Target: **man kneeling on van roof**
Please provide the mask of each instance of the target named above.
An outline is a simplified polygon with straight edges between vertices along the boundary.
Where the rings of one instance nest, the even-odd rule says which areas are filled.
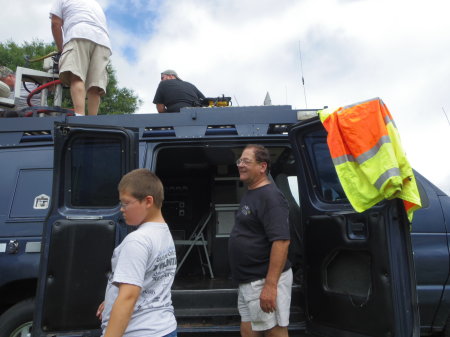
[[[161,81],[158,86],[153,102],[156,106],[158,113],[169,112],[179,112],[181,108],[188,107],[201,106],[201,102],[205,97],[193,84],[181,80],[175,70],[169,70],[162,71],[161,76]]]

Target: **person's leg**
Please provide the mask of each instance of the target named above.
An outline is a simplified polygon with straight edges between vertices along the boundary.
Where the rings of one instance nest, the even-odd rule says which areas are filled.
[[[73,39],[64,46],[63,52],[59,61],[59,77],[63,84],[70,87],[70,91],[73,105],[76,113],[81,115],[85,115],[86,87],[85,85],[86,81],[86,74],[89,64],[89,40],[79,39]]]
[[[98,87],[92,87],[88,90],[87,94],[88,104],[88,115],[97,115],[98,113],[99,107],[101,100],[100,91]]]
[[[264,336],[267,337],[288,337],[288,330],[290,310],[291,295],[292,289],[292,283],[293,277],[291,268],[281,274],[280,278],[278,282],[277,291],[277,306],[275,314],[277,319],[277,324],[272,328],[265,331]]]
[[[288,337],[288,328],[286,327],[281,327],[277,325],[278,326],[276,326],[264,332],[264,337]]]
[[[264,313],[261,308],[259,298],[264,281],[264,279],[263,279],[239,285],[238,296],[238,308],[241,318],[241,323],[240,328],[242,337],[264,337],[264,332],[272,328],[277,325],[275,313]]]
[[[241,321],[240,328],[241,337],[263,337],[262,332],[257,331],[253,331],[251,323],[251,318],[248,306],[245,300],[244,294],[249,285],[240,285],[238,291],[238,298],[237,302],[238,306],[238,310],[241,317]]]
[[[101,96],[105,94],[108,81],[107,65],[108,65],[111,52],[108,48],[96,44],[90,41],[92,51],[89,63],[86,80],[86,88],[88,88],[88,115],[98,115],[99,106],[101,101]]]
[[[77,76],[71,73],[70,78],[70,91],[72,100],[74,107],[75,113],[81,115],[85,115],[85,104],[86,94],[85,85],[83,81]]]
[[[262,337],[263,335],[264,334],[260,331],[253,331],[252,329],[251,322],[241,322],[240,328],[241,336],[242,337]]]

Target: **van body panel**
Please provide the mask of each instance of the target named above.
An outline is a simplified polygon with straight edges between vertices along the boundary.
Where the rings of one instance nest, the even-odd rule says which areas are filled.
[[[54,123],[75,124],[80,128],[96,127],[100,129],[122,127],[136,129],[135,140],[139,140],[139,153],[136,157],[137,166],[151,169],[162,176],[164,185],[168,185],[166,211],[168,220],[174,223],[173,237],[184,238],[203,212],[209,208],[200,205],[212,205],[213,215],[205,235],[214,279],[210,279],[204,253],[200,255],[196,246],[189,254],[176,279],[172,294],[180,332],[222,332],[239,330],[239,317],[235,304],[236,287],[227,280],[227,233],[232,225],[234,211],[244,187],[239,185],[233,162],[246,143],[259,143],[268,147],[276,162],[273,178],[288,200],[292,212],[292,221],[299,225],[292,227],[290,254],[297,266],[314,259],[303,261],[303,234],[336,246],[340,240],[352,249],[342,249],[332,261],[330,270],[334,272],[350,260],[356,265],[368,260],[366,246],[358,254],[351,254],[369,227],[364,222],[372,217],[380,219],[380,214],[398,212],[395,205],[384,204],[361,215],[355,214],[346,200],[334,176],[330,175],[331,163],[321,159],[323,154],[307,159],[305,149],[288,144],[287,128],[298,122],[298,115],[306,111],[293,110],[290,106],[266,106],[262,107],[236,107],[215,109],[187,108],[176,114],[108,115],[79,117],[59,116],[40,118],[3,118],[0,130],[0,158],[3,165],[0,200],[0,315],[23,299],[34,297],[38,275],[39,258],[44,262],[49,258],[50,246],[46,244],[41,245],[46,257],[40,256],[41,236],[46,210],[32,208],[36,197],[42,194],[51,196],[52,213],[47,220],[48,231],[64,218],[62,233],[54,241],[63,241],[74,233],[74,223],[86,221],[106,236],[110,235],[108,220],[115,222],[114,245],[130,230],[119,217],[118,207],[111,209],[61,206],[61,200],[54,204],[53,196],[60,195],[64,198],[70,196],[59,181],[59,188],[52,191],[53,180],[47,177],[53,173],[54,161],[53,153],[62,153],[63,148],[54,148],[54,140],[60,136],[54,127]],[[417,173],[417,177],[427,201],[424,208],[416,212],[412,228],[412,240],[416,270],[422,329],[422,334],[442,330],[449,314],[450,287],[445,274],[448,269],[449,253],[450,207],[449,197]],[[314,305],[304,313],[305,286],[315,279],[298,273],[295,279],[290,331],[304,331],[306,317],[310,328],[320,333],[339,335],[330,313],[337,307],[328,308],[330,314],[318,317]],[[316,229],[330,224],[333,229],[340,228],[341,237],[333,241],[325,237]],[[98,336],[100,331],[94,327],[81,333],[76,329],[59,334]],[[81,254],[79,259],[84,260],[89,246],[93,247],[95,242],[82,241],[77,246],[86,247],[86,253],[68,250],[63,254]],[[361,286],[359,292],[351,298],[356,306],[364,303],[365,287]],[[379,236],[390,233],[390,222],[380,220]],[[327,152],[326,142],[321,141],[307,151]],[[47,305],[47,314],[58,315],[39,297],[38,303],[41,309]],[[103,286],[99,285],[91,305],[103,295]],[[178,189],[190,188],[192,195],[201,197],[189,198]],[[285,184],[286,177],[297,179],[298,184]],[[322,129],[316,122],[307,121],[308,127]],[[52,264],[64,270],[57,258]],[[317,247],[306,246],[310,255]],[[297,200],[291,194],[299,194],[302,205]],[[335,289],[339,284],[334,277],[332,285]],[[44,293],[46,288],[39,284],[39,291]],[[180,256],[184,255],[184,247],[180,245]],[[55,178],[64,172],[55,170]],[[347,333],[351,327],[340,326]],[[93,318],[89,317],[91,328],[94,324]],[[78,323],[88,318],[79,317]],[[312,146],[315,142],[310,142],[304,146]],[[297,160],[302,165],[295,168]],[[80,236],[85,235],[80,227]],[[343,231],[348,238],[344,240]],[[38,184],[29,184],[38,180]]]
[[[3,237],[28,236],[33,236],[40,235],[42,231],[42,221],[45,217],[48,211],[48,204],[41,206],[35,204],[36,199],[42,195],[50,197],[51,193],[52,179],[53,171],[52,173],[53,147],[34,147],[36,148],[10,149],[0,151],[0,161],[8,168],[2,171],[2,188],[10,193],[0,195],[0,229]]]
[[[450,242],[448,216],[450,209],[450,197],[437,188],[419,173],[415,172],[422,201],[422,208],[415,212],[412,224],[412,241],[416,274],[416,279],[422,326],[422,334],[430,334],[436,332],[436,325],[443,325],[439,322],[445,322],[449,316],[448,307],[445,303],[449,303],[450,293],[449,285],[450,269]]]

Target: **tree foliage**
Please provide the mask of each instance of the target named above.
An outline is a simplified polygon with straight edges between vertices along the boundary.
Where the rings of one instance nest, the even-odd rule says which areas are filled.
[[[24,42],[21,46],[12,41],[0,42],[0,65],[6,66],[14,71],[19,66],[39,70],[43,70],[43,61],[33,62],[29,61],[47,55],[57,49],[53,43],[45,43],[41,41],[34,40],[31,42]],[[124,87],[120,88],[116,77],[116,73],[110,62],[107,68],[109,79],[105,95],[102,98],[99,114],[115,114],[134,113],[142,103],[142,100],[135,94],[133,90]],[[69,90],[64,90],[62,106],[66,108],[73,108]]]
[[[142,100],[139,99],[133,90],[124,87],[119,89],[115,73],[115,71],[110,63],[107,67],[109,79],[108,84],[106,89],[107,93],[102,98],[99,111],[103,114],[110,114],[133,113],[142,104]]]
[[[43,61],[35,62],[31,63],[27,60],[30,60],[46,55],[55,50],[55,46],[52,44],[46,44],[39,41],[25,42],[20,46],[15,43],[15,42],[9,41],[4,43],[0,43],[0,59],[1,65],[6,66],[14,71],[18,66],[40,70],[42,70],[43,65]]]

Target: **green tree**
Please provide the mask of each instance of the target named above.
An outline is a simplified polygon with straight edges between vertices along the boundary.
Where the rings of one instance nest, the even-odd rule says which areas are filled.
[[[139,99],[132,89],[124,88],[118,88],[117,81],[115,71],[110,63],[107,68],[109,79],[106,91],[108,92],[102,97],[99,111],[103,114],[113,114],[132,113],[136,111],[142,103],[142,100]]]
[[[15,70],[18,66],[40,70],[43,70],[43,60],[34,62],[29,61],[47,55],[56,50],[54,43],[45,43],[41,41],[34,40],[31,42],[25,42],[19,45],[12,41],[0,42],[0,65],[4,65],[13,70]],[[125,114],[134,113],[143,102],[131,89],[118,87],[115,69],[109,64],[107,69],[109,78],[106,94],[102,98],[99,114]],[[62,106],[66,108],[74,108],[70,96],[69,90],[64,90]]]
[[[52,44],[46,44],[40,41],[25,42],[20,46],[15,43],[16,42],[8,41],[4,43],[0,43],[0,59],[1,65],[6,66],[14,71],[18,66],[40,70],[42,70],[43,65],[43,61],[35,62],[30,63],[29,60],[40,57],[46,55],[55,50],[55,46]]]

